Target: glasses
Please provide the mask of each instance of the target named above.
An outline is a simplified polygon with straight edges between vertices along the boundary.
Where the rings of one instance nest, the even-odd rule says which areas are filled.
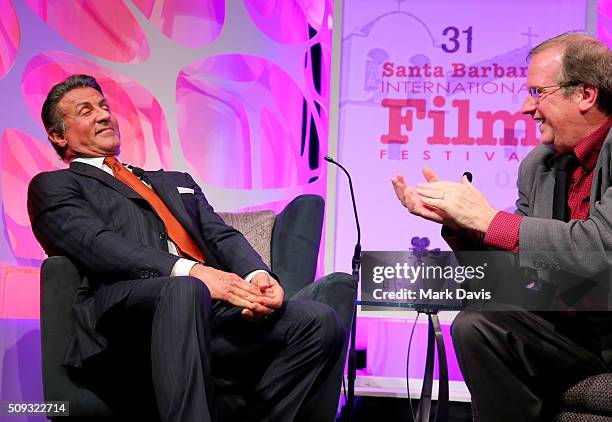
[[[574,82],[568,82],[570,83],[565,83],[546,86],[540,87],[534,87],[528,88],[529,95],[536,101],[539,101],[543,96],[543,95],[547,93],[545,90],[551,88],[558,88],[558,89],[566,87],[578,85]]]

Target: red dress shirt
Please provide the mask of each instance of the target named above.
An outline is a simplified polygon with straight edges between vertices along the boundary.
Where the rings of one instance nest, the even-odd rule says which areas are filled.
[[[571,220],[586,220],[589,216],[589,207],[590,193],[594,171],[602,146],[607,134],[612,126],[612,117],[599,128],[581,140],[574,148],[574,152],[581,163],[573,173],[568,194],[568,203]],[[523,217],[500,210],[495,216],[490,224],[484,237],[484,244],[503,250],[518,252],[519,248],[519,239],[520,225]]]

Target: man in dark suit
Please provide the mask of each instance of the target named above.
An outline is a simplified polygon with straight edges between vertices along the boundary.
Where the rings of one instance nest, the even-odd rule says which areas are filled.
[[[329,397],[330,370],[338,365],[346,334],[338,315],[328,306],[312,301],[284,301],[284,290],[243,236],[216,216],[199,187],[188,174],[161,170],[151,172],[124,166],[115,159],[120,150],[119,126],[96,80],[88,75],[75,75],[52,87],[42,108],[42,118],[51,143],[70,168],[37,175],[28,186],[28,210],[35,235],[48,254],[70,256],[86,277],[74,301],[76,334],[64,360],[77,378],[102,396],[116,410],[132,421],[156,412],[142,404],[153,394],[162,421],[208,421],[216,419],[212,377],[216,374],[252,381],[253,389],[241,418],[256,421],[329,421],[334,419],[337,397]]]
[[[612,303],[611,281],[612,253],[612,55],[606,46],[589,36],[577,33],[567,33],[545,41],[530,52],[527,83],[530,92],[520,111],[533,117],[539,124],[542,144],[531,151],[521,164],[519,172],[517,210],[512,214],[494,209],[465,176],[461,183],[441,181],[431,169],[423,169],[426,182],[414,188],[406,185],[401,175],[393,179],[396,195],[412,214],[443,224],[442,234],[454,250],[477,250],[485,248],[512,252],[520,267],[537,274],[536,288],[556,305],[566,305],[570,310],[562,312],[529,312],[510,306],[496,305],[495,309],[506,309],[512,312],[462,311],[455,320],[452,329],[453,341],[464,378],[471,393],[475,419],[485,421],[529,421],[552,420],[558,409],[562,392],[581,379],[612,369],[612,318],[609,313]],[[504,281],[518,291],[525,280],[515,279]],[[494,268],[499,278],[510,272],[511,268]]]

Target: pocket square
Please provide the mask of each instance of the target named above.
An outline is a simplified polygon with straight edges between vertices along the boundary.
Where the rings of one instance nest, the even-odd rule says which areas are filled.
[[[179,193],[185,193],[194,194],[194,190],[192,188],[178,187],[177,188]]]

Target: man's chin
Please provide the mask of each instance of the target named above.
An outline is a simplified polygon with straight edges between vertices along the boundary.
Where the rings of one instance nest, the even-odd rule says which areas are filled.
[[[108,155],[112,155],[116,156],[119,155],[120,151],[120,142],[117,138],[116,142],[109,142],[104,146],[102,146],[102,150],[105,151],[105,156]]]
[[[540,143],[544,145],[553,146],[554,148],[554,138],[550,139],[552,138],[545,137],[541,137],[540,139]]]

